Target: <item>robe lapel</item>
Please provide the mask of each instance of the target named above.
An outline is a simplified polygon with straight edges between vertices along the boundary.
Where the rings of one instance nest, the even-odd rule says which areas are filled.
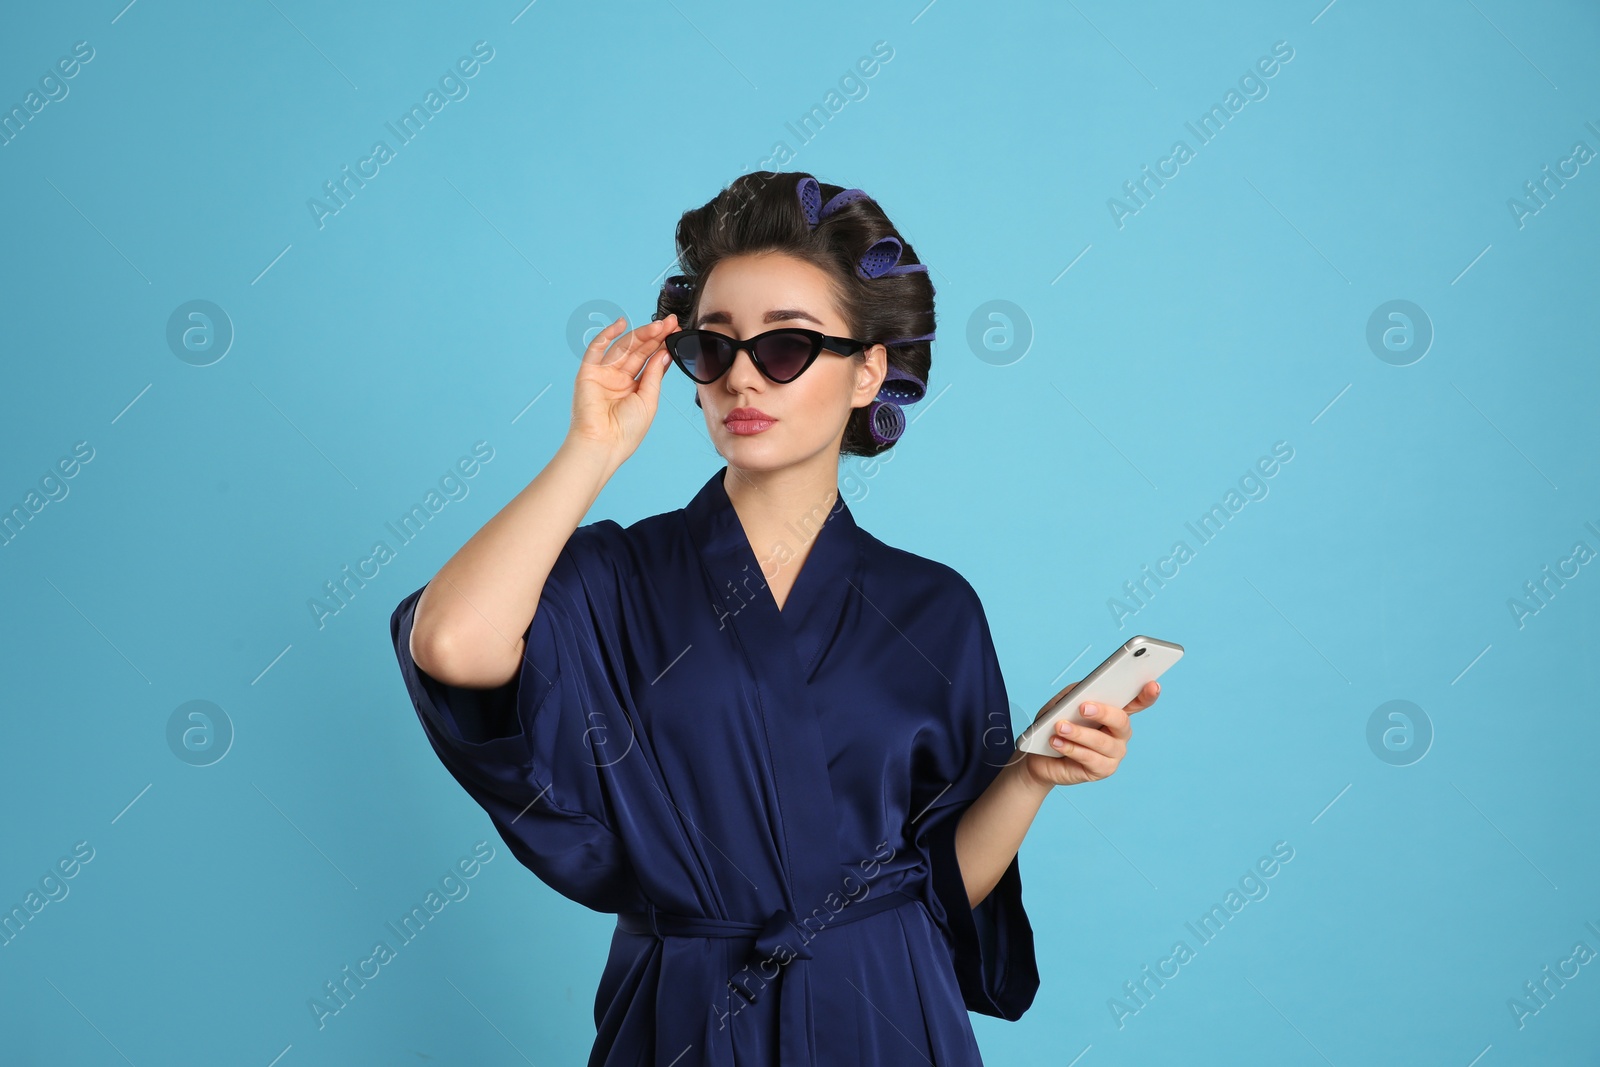
[[[789,880],[787,907],[802,917],[842,891],[835,812],[819,713],[813,701],[808,680],[835,632],[852,582],[860,584],[861,549],[857,528],[848,507],[840,497],[816,538],[781,613],[725,490],[726,466],[712,476],[686,508],[687,521],[711,583],[722,601],[716,606],[751,667],[757,687],[782,817],[783,848]]]
[[[723,625],[744,656],[753,676],[778,809],[777,831],[786,874],[783,907],[769,916],[741,917],[766,924],[755,948],[758,956],[770,940],[796,946],[821,933],[814,925],[807,934],[791,924],[819,913],[825,926],[845,888],[837,834],[838,825],[819,712],[808,681],[838,628],[852,581],[859,588],[863,556],[859,531],[841,497],[820,529],[780,614],[761,567],[725,490],[726,467],[714,474],[684,510],[690,533],[700,557]],[[817,1067],[809,950],[782,965],[776,991],[779,1067]],[[694,1040],[676,1020],[663,1021],[656,1056],[658,1067]],[[852,1016],[823,1024],[854,1032]],[[702,1038],[708,1048],[715,1047],[709,1024]],[[844,1047],[854,1047],[855,1038],[843,1033]]]
[[[828,514],[779,616],[794,637],[796,657],[806,682],[811,680],[826,649],[837,634],[847,594],[861,583],[862,552],[857,528],[842,495]]]

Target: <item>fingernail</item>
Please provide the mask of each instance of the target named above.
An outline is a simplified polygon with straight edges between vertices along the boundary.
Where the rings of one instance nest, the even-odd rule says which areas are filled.
[[[1086,716],[1093,716],[1098,713],[1098,709],[1096,705],[1092,703],[1086,703],[1083,707],[1083,714]]]
[[[1070,722],[1063,720],[1058,725],[1058,732],[1064,735],[1071,733],[1073,728],[1072,724]]]
[[[1060,737],[1052,738],[1052,745],[1058,748],[1064,748],[1066,743],[1064,739]]]

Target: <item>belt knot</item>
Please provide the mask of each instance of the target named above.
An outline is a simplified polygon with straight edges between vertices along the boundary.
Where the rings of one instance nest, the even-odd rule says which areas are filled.
[[[618,928],[629,933],[649,935],[659,939],[670,937],[715,938],[754,938],[754,944],[741,971],[728,979],[728,985],[748,1002],[755,1003],[757,996],[755,984],[762,986],[775,979],[783,966],[795,960],[809,960],[814,957],[808,946],[809,939],[829,926],[846,924],[915,902],[915,898],[900,890],[890,890],[872,897],[849,902],[849,906],[826,917],[826,921],[815,930],[802,927],[792,911],[779,908],[759,924],[733,920],[681,915],[661,911],[648,900],[640,910],[617,913]]]
[[[758,961],[777,957],[781,950],[788,949],[785,959],[779,959],[780,963],[792,958],[807,959],[813,958],[793,913],[786,909],[778,909],[766,920],[757,936],[752,954],[753,961]]]

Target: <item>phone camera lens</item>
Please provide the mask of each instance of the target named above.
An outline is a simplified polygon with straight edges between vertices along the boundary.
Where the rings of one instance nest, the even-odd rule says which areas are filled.
[[[1144,655],[1147,649],[1140,647],[1133,652],[1133,656],[1137,657]]]

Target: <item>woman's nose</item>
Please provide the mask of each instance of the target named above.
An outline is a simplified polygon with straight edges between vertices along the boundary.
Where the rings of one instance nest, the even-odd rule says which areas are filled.
[[[726,374],[731,384],[737,374],[740,382],[745,382],[753,379],[758,380],[763,377],[756,367],[748,350],[741,347],[735,351],[732,364]]]

